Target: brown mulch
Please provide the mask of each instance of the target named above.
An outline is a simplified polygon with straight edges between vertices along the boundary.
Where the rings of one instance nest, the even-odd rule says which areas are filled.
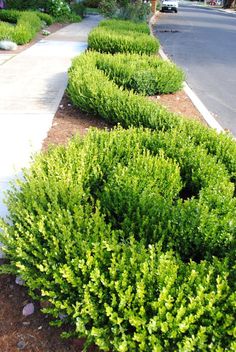
[[[49,326],[50,318],[40,312],[40,304],[33,302],[35,306],[35,312],[31,315],[27,317],[23,316],[22,311],[23,307],[28,303],[32,302],[32,299],[28,296],[27,291],[24,287],[17,285],[13,276],[9,275],[0,275],[0,352],[16,352],[21,351],[28,352],[80,352],[83,348],[83,340],[62,340],[60,337],[61,329]],[[50,144],[64,144],[74,135],[78,133],[83,137],[91,126],[101,129],[113,127],[98,117],[89,115],[73,107],[65,93],[54,118],[52,126],[48,133],[47,137],[44,141],[42,150],[46,150]],[[203,119],[183,90],[174,94],[151,97],[150,99],[162,104],[172,111],[197,120],[203,122]],[[17,49],[14,53],[20,52],[44,37],[39,35],[33,42]],[[47,28],[52,32],[62,28],[64,25],[55,24]],[[90,351],[96,351],[95,347],[91,347]]]

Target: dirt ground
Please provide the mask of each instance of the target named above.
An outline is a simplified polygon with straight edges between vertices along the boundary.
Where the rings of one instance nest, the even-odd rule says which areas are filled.
[[[32,302],[31,298],[27,295],[27,290],[22,286],[15,284],[15,278],[9,275],[0,275],[0,352],[15,352],[19,351],[30,352],[82,352],[83,340],[71,340],[65,341],[60,338],[61,329],[56,328],[49,325],[50,318],[40,312],[40,305],[34,301],[35,311],[32,315],[25,317],[22,313],[23,307],[27,304]],[[43,144],[43,150],[47,149],[48,145],[53,144],[64,144],[75,134],[85,135],[91,126],[99,128],[112,127],[98,117],[91,116],[74,108],[65,93],[55,116],[51,128],[48,132],[48,135]],[[172,111],[186,116],[186,118],[193,118],[202,121],[201,116],[184,92],[184,90],[174,94],[151,97],[150,99],[162,104]],[[17,49],[17,52],[24,50],[35,42],[41,39],[42,35],[39,35],[34,42]],[[60,29],[63,25],[56,24],[49,27],[50,32]],[[96,351],[95,346],[89,351]]]

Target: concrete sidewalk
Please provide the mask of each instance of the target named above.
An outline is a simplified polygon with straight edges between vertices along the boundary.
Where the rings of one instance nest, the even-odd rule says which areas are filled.
[[[3,203],[4,192],[8,187],[9,181],[13,179],[16,175],[20,175],[22,167],[28,167],[32,154],[40,150],[42,145],[42,142],[51,126],[53,118],[58,107],[67,85],[67,71],[71,64],[71,59],[75,56],[83,52],[87,47],[87,40],[88,34],[92,28],[96,26],[101,19],[101,16],[89,16],[80,23],[72,24],[67,26],[44,39],[19,54],[14,55],[0,54],[0,166],[0,217],[5,217],[7,213],[7,209]]]

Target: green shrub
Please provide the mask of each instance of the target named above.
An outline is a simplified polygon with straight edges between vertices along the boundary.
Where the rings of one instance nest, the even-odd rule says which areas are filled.
[[[101,0],[99,4],[99,8],[101,13],[104,17],[113,17],[116,13],[118,8],[117,7],[117,1],[115,0]]]
[[[24,12],[16,10],[1,10],[0,15],[0,20],[11,23],[17,23],[18,19],[20,18],[22,14],[26,13],[28,14],[29,12]],[[31,14],[32,13],[36,14],[42,21],[46,22],[47,25],[51,25],[54,22],[52,16],[48,15],[48,14],[37,11],[35,12],[30,11]]]
[[[0,11],[0,20],[3,21],[15,24],[16,22],[17,24],[17,21],[20,15],[20,12],[16,10],[4,10],[4,9]]]
[[[27,43],[33,39],[38,31],[40,30],[41,26],[41,22],[39,16],[34,12],[24,12],[13,10],[2,10],[0,13],[0,19],[4,19],[4,21],[8,21],[13,23],[17,22],[15,28],[8,24],[2,25],[0,27],[0,39],[2,40],[7,39],[12,40],[18,44],[23,44]]]
[[[97,51],[110,53],[125,52],[136,53],[155,54],[158,50],[159,46],[159,42],[154,38],[148,35],[149,31],[148,27],[145,23],[137,24],[133,22],[129,21],[113,20],[109,20],[105,21],[102,21],[100,25],[91,31],[88,38],[88,46],[92,49]]]
[[[6,1],[7,5],[7,8],[10,9],[25,10],[37,10],[41,8],[45,8],[46,5],[48,0],[8,0]]]
[[[145,22],[139,23],[138,23],[131,21],[127,21],[115,19],[110,19],[112,20],[104,20],[99,23],[99,27],[104,27],[107,29],[117,31],[117,32],[122,31],[127,31],[135,32],[139,33],[150,34],[150,30],[148,26]]]
[[[227,261],[233,251],[233,236],[235,232],[235,199],[232,194],[233,189],[227,170],[202,148],[194,148],[185,141],[181,151],[178,144],[179,140],[171,134],[139,129],[121,130],[109,132],[91,131],[85,138],[72,140],[67,147],[61,146],[37,157],[30,170],[24,172],[24,179],[18,181],[8,195],[8,204],[12,224],[3,224],[4,232],[0,237],[10,260],[9,270],[21,275],[34,298],[50,302],[51,306],[43,311],[53,315],[58,325],[63,323],[58,317],[63,314],[74,330],[73,335],[87,337],[87,344],[95,342],[102,350],[131,351],[235,351],[235,297],[233,273]],[[195,196],[180,193],[189,185],[195,188]],[[195,255],[195,249],[199,255],[198,260],[207,257],[210,262],[202,261],[198,263],[188,260]],[[173,251],[161,252],[171,247],[185,257],[186,264]],[[211,257],[216,254],[221,260]]]
[[[69,15],[59,16],[55,18],[55,21],[61,23],[74,23],[79,22],[83,19],[78,15],[77,15],[73,12],[72,11]]]
[[[37,16],[42,20],[40,21],[44,21],[48,26],[54,23],[54,21],[53,17],[46,13],[40,12],[36,12]]]
[[[130,91],[120,89],[114,82],[108,80],[104,73],[96,68],[93,56],[89,54],[75,58],[69,73],[68,93],[74,105],[85,111],[99,115],[111,123],[120,123],[123,127],[136,126],[142,126],[150,128],[154,130],[162,130],[167,131],[172,130],[178,135],[180,140],[187,141],[191,144],[203,146],[209,153],[214,155],[219,161],[224,163],[231,176],[232,180],[236,183],[236,144],[230,135],[224,134],[218,135],[215,131],[204,126],[194,121],[184,119],[170,112],[163,107],[153,102],[147,100],[145,97],[139,96]]]
[[[137,53],[153,54],[157,52],[159,45],[156,39],[145,34],[139,34],[132,32],[121,31],[117,32],[106,29],[106,28],[99,27],[94,29],[89,33],[88,40],[88,48],[101,52],[110,53],[124,52]]]
[[[0,40],[11,40],[12,38],[12,34],[14,30],[14,27],[11,25],[7,23],[1,22],[0,23]]]
[[[130,90],[133,89],[135,92],[150,95],[169,93],[176,92],[182,88],[184,77],[183,71],[174,65],[155,56],[151,56],[134,54],[117,54],[115,55],[97,55],[96,66],[99,69],[105,72],[105,74],[119,86],[122,86]]]
[[[82,19],[85,16],[86,12],[86,7],[84,3],[82,2],[80,3],[75,3],[71,5],[71,8],[73,12],[77,15],[79,15]]]
[[[65,0],[48,0],[47,9],[48,13],[54,17],[58,17],[69,16],[71,12],[71,10],[69,6],[66,2]]]
[[[133,3],[129,3],[129,2],[120,7],[117,16],[120,18],[128,20],[139,21],[145,21],[150,14],[151,10],[150,3],[145,3],[137,1],[138,2]]]

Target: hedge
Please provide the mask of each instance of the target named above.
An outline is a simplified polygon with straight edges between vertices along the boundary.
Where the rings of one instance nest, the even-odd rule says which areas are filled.
[[[88,48],[101,52],[113,53],[121,52],[140,53],[144,53],[149,55],[154,54],[158,51],[159,46],[159,42],[154,38],[149,35],[149,30],[146,24],[136,24],[132,22],[128,21],[114,20],[108,20],[101,23],[103,24],[95,28],[89,33],[88,40]]]
[[[226,169],[203,148],[190,146],[186,143],[179,150],[178,139],[171,133],[137,129],[124,130],[120,128],[109,133],[102,131],[91,131],[83,140],[78,138],[71,141],[67,147],[60,146],[38,156],[30,169],[24,171],[24,179],[19,180],[8,195],[8,205],[12,224],[3,224],[4,234],[0,235],[10,262],[8,270],[22,276],[33,297],[51,303],[44,312],[53,316],[57,325],[63,324],[59,317],[63,315],[66,322],[71,324],[73,331],[63,335],[87,337],[87,344],[96,343],[102,350],[125,351],[213,351],[235,350],[234,320],[235,312],[235,284],[230,263],[235,262],[234,239],[236,222],[234,189]]]
[[[219,161],[224,163],[225,166],[230,173],[232,180],[236,182],[236,146],[235,142],[230,135],[224,134],[219,135],[213,130],[207,128],[198,122],[192,121],[170,112],[166,108],[151,101],[148,101],[146,97],[138,95],[131,91],[120,88],[104,74],[101,70],[97,69],[94,60],[90,54],[85,54],[74,59],[69,72],[68,93],[74,105],[78,107],[82,110],[100,116],[109,122],[116,124],[119,123],[126,128],[132,126],[142,126],[156,130],[161,130],[166,131],[173,130],[178,134],[180,139],[194,145],[201,145],[207,149],[208,153],[213,154]]]
[[[111,55],[112,54],[103,55],[91,54],[90,55],[96,55],[96,67],[104,72],[112,80],[119,86],[122,86],[130,90],[133,89],[135,92],[149,95],[173,93],[181,89],[184,78],[184,74],[182,70],[178,68],[173,64],[165,61],[155,56],[132,54],[119,54]]]
[[[127,20],[107,19],[108,20],[104,20],[99,23],[99,27],[103,27],[107,29],[117,31],[117,32],[122,31],[128,31],[135,32],[141,34],[141,33],[150,35],[150,30],[148,25],[144,22],[139,23]]]
[[[16,23],[16,26],[13,26],[8,23],[0,22],[0,40],[8,39],[13,41],[21,45],[27,43],[33,39],[38,31],[41,29],[41,20],[45,21],[47,24],[51,24],[53,21],[51,16],[31,11],[25,11],[25,12],[14,10],[0,10],[0,20],[12,23]]]

